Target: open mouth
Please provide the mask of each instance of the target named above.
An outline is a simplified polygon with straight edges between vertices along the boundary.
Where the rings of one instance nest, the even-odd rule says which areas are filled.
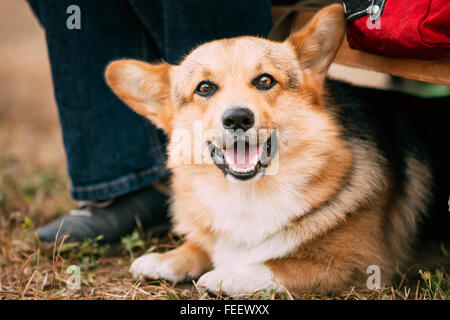
[[[269,166],[274,153],[272,146],[273,142],[271,136],[263,143],[254,145],[242,140],[238,140],[231,146],[224,148],[220,148],[211,143],[208,144],[211,154],[211,156],[216,166],[222,170],[225,176],[230,175],[239,180],[247,180],[253,178],[265,168]]]

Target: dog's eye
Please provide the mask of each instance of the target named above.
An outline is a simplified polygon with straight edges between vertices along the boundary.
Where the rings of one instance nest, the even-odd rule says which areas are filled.
[[[201,81],[197,86],[195,90],[195,93],[199,95],[204,97],[208,97],[213,95],[217,89],[217,85],[209,81]]]
[[[260,75],[253,80],[252,83],[257,89],[262,90],[268,90],[274,86],[277,82],[270,74],[265,73],[265,74]]]

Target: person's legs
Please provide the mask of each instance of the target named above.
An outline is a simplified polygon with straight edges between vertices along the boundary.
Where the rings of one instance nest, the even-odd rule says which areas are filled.
[[[53,221],[37,230],[41,241],[50,242],[54,240],[63,219],[65,220],[58,234],[71,233],[69,241],[79,241],[85,238],[95,238],[102,233],[104,242],[116,242],[120,237],[133,231],[139,225],[146,229],[162,223],[167,225],[167,197],[152,187],[148,186],[167,178],[169,173],[165,166],[165,135],[147,120],[133,112],[114,95],[104,81],[104,69],[110,61],[124,57],[150,61],[160,60],[159,50],[127,1],[90,0],[29,0],[30,4],[45,30],[52,72],[55,94],[61,123],[71,185],[71,195],[73,199],[85,202],[80,208],[71,211],[67,216]],[[74,4],[80,8],[81,18],[81,29],[69,30],[65,24],[71,13],[67,14],[67,8]]]
[[[164,59],[171,64],[176,64],[195,47],[203,43],[217,39],[237,37],[243,35],[249,35],[265,37],[270,31],[272,26],[271,5],[271,0],[247,0],[243,1],[229,0],[165,0],[161,1],[129,0],[141,20],[159,47],[163,48],[162,53]],[[159,4],[153,7],[154,2]]]

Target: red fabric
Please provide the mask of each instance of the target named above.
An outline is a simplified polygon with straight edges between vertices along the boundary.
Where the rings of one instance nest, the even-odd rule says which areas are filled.
[[[347,30],[348,40],[350,47],[381,55],[396,57],[404,57],[422,59],[438,59],[450,54],[450,0],[386,0],[385,7],[379,20],[373,24],[368,19],[368,15],[357,19],[350,24]]]

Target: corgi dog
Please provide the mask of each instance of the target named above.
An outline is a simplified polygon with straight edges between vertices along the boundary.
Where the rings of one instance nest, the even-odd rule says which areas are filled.
[[[391,283],[397,269],[411,261],[423,221],[434,207],[436,179],[432,160],[424,141],[426,134],[418,129],[421,118],[413,120],[408,110],[424,106],[426,100],[399,93],[357,87],[326,79],[327,71],[339,48],[346,31],[343,7],[337,4],[322,8],[302,30],[292,33],[283,43],[247,36],[213,41],[196,47],[179,65],[154,64],[128,59],[113,61],[106,69],[106,81],[116,95],[135,111],[148,119],[168,135],[168,166],[172,172],[172,198],[170,212],[175,232],[183,237],[185,243],[170,252],[145,254],[132,263],[130,271],[135,278],[164,279],[176,282],[196,280],[197,286],[213,293],[221,292],[230,296],[240,296],[264,290],[289,291],[296,296],[314,289],[320,293],[348,288],[358,282],[365,283],[371,266],[379,270],[381,285]]]

